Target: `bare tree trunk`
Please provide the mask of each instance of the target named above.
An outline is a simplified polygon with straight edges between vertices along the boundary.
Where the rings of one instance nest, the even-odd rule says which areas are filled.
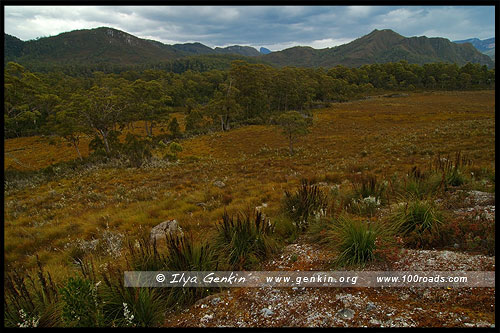
[[[106,145],[105,146],[106,153],[109,157],[111,153],[107,136],[108,133],[104,131],[100,130],[99,130],[102,136],[104,145]]]
[[[77,140],[73,140],[73,144],[76,151],[80,160],[83,161],[83,159],[79,149]]]
[[[152,137],[153,135],[153,125],[154,127],[153,121],[150,121],[150,129],[149,136]]]

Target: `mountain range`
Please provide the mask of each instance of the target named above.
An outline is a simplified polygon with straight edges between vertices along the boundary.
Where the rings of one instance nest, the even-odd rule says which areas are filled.
[[[89,30],[77,30],[35,40],[23,41],[13,36],[5,34],[4,55],[4,62],[15,61],[21,64],[39,63],[63,65],[68,64],[83,64],[110,63],[124,65],[133,65],[176,60],[192,56],[209,55],[213,57],[232,54],[251,58],[260,62],[278,66],[331,67],[338,65],[356,67],[366,64],[392,62],[403,60],[417,64],[440,62],[456,63],[461,66],[469,62],[495,67],[492,59],[476,50],[470,43],[460,44],[454,43],[445,38],[405,37],[391,30],[376,30],[349,43],[331,48],[320,49],[298,46],[283,50],[264,54],[252,47],[235,45],[223,48],[211,48],[200,43],[191,43],[168,45],[154,40],[142,39],[117,29],[103,27]]]
[[[465,43],[470,43],[479,51],[489,56],[493,59],[494,59],[495,55],[495,37],[494,37],[486,39],[482,40],[481,40],[477,38],[470,38],[470,39],[454,41],[454,43],[462,44]]]

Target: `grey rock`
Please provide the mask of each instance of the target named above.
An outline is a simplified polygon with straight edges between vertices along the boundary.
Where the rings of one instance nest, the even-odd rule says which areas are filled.
[[[263,308],[261,311],[262,314],[266,317],[268,317],[274,314],[274,313],[271,309],[267,308]]]
[[[153,240],[157,240],[164,239],[166,235],[174,235],[182,237],[184,236],[184,234],[181,228],[178,224],[178,222],[174,219],[172,220],[168,220],[163,222],[159,224],[153,228],[152,229],[150,233],[150,239]]]
[[[345,308],[336,314],[342,318],[348,319],[352,319],[353,318],[355,313],[354,310],[347,308]]]
[[[217,187],[222,188],[226,186],[225,183],[219,180],[216,181],[212,184]]]
[[[370,302],[368,302],[366,307],[366,311],[371,311],[375,309],[376,309],[376,305],[374,303]]]
[[[200,321],[204,323],[205,323],[213,319],[213,315],[211,314],[207,314],[201,318]]]

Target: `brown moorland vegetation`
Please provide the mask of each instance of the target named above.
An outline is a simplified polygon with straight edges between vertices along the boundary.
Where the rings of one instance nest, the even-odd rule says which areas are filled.
[[[315,110],[311,133],[299,139],[293,156],[288,155],[287,141],[276,126],[255,125],[194,137],[181,141],[183,149],[177,162],[154,161],[139,168],[126,168],[109,163],[81,169],[72,175],[63,175],[44,182],[29,178],[25,183],[6,184],[5,201],[5,262],[7,270],[15,267],[36,268],[37,257],[54,280],[62,281],[79,269],[73,262],[79,255],[76,244],[88,244],[107,235],[110,244],[115,238],[125,237],[133,240],[164,220],[176,218],[185,233],[192,235],[195,242],[208,239],[216,233],[216,225],[226,211],[230,214],[252,210],[258,206],[272,219],[279,215],[284,192],[294,190],[304,178],[329,186],[338,185],[341,191],[351,187],[350,181],[363,173],[375,174],[379,179],[389,180],[395,175],[404,175],[414,166],[429,168],[438,156],[453,156],[457,151],[473,161],[473,170],[494,170],[495,152],[495,91],[462,91],[457,92],[416,92],[406,96],[391,98],[380,96],[358,101],[332,104],[329,108]],[[52,164],[77,158],[73,149],[57,142],[52,146],[44,137],[5,139],[5,170],[36,170]],[[119,253],[111,246],[103,249],[94,249],[98,263],[119,259]],[[494,187],[475,183],[479,190],[493,192]],[[81,142],[82,155],[89,155],[85,142]],[[141,123],[134,125],[134,133],[141,134]],[[220,180],[223,185],[213,183]]]

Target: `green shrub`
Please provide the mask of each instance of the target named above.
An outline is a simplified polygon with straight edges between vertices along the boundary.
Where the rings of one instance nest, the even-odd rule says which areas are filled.
[[[333,267],[358,266],[362,266],[371,261],[377,259],[377,251],[390,243],[390,238],[392,235],[391,230],[379,222],[375,222],[356,220],[351,218],[346,215],[341,215],[334,220],[328,233],[327,240],[340,254],[333,262]]]
[[[368,196],[368,197],[356,199],[357,198],[352,198],[350,202],[347,207],[350,212],[353,213],[364,216],[374,216],[377,210],[381,204],[380,200],[376,197]]]
[[[424,234],[428,232],[435,233],[439,233],[439,229],[444,221],[444,217],[442,213],[433,202],[426,200],[422,200],[415,198],[409,202],[399,205],[399,206],[391,217],[392,222],[399,232],[404,236],[409,236],[413,239],[416,237],[421,239]],[[415,245],[415,241],[410,241],[411,244]]]
[[[307,227],[311,216],[316,216],[318,217],[326,215],[327,201],[327,196],[321,191],[319,187],[306,180],[303,180],[301,185],[294,195],[288,191],[285,191],[285,195],[283,201],[283,205],[284,213],[294,221],[296,226],[299,231],[304,231]]]
[[[61,304],[58,297],[57,288],[49,273],[44,271],[37,257],[38,268],[36,272],[30,272],[14,270],[6,272],[4,280],[4,322],[6,327],[56,327],[62,325],[61,316]]]
[[[351,180],[353,188],[351,192],[335,195],[340,198],[340,203],[343,208],[352,213],[365,216],[373,216],[379,207],[386,203],[386,194],[387,182],[381,182],[377,180],[376,176],[369,174],[356,176]]]
[[[152,157],[152,142],[151,138],[147,138],[142,141],[138,136],[129,133],[126,137],[125,141],[120,148],[121,154],[128,159],[131,166],[134,167],[139,167],[145,162],[149,162]]]
[[[282,214],[274,219],[275,232],[278,238],[284,239],[286,243],[291,243],[295,242],[298,236],[298,231],[296,227],[294,222],[287,216]]]
[[[164,270],[167,265],[167,260],[166,256],[158,251],[156,241],[150,239],[149,234],[145,234],[133,242],[127,239],[128,255],[127,254],[128,262],[131,266],[132,270],[141,271],[157,271]]]
[[[249,269],[256,266],[259,261],[266,258],[277,249],[277,241],[273,238],[274,226],[270,221],[266,221],[261,212],[256,212],[255,216],[245,215],[243,216],[239,215],[235,218],[224,212],[222,222],[217,225],[217,234],[215,242],[220,258],[225,258],[230,269]]]
[[[172,271],[207,271],[214,270],[217,265],[217,259],[213,250],[208,243],[203,244],[201,243],[196,243],[191,239],[193,238],[173,236],[168,236],[166,240],[168,252],[166,263],[167,268]]]
[[[169,271],[213,271],[218,269],[218,263],[216,254],[213,248],[207,243],[195,243],[191,238],[183,237],[167,237],[167,249],[168,253],[166,266]],[[190,288],[163,288],[162,292],[166,293],[166,297],[167,305],[171,307],[177,307],[192,303],[197,300],[207,296],[220,289],[216,288],[198,288],[192,287]]]
[[[177,161],[178,159],[177,153],[182,151],[183,149],[181,145],[175,142],[171,142],[168,146],[169,151],[168,151],[165,153],[163,158],[166,160],[171,161]]]
[[[66,282],[59,292],[64,303],[62,311],[62,318],[65,324],[69,326],[82,327],[97,327],[102,325],[103,321],[102,313],[100,309],[100,301],[97,294],[97,286],[93,284],[90,280],[79,277],[71,277]]]
[[[449,157],[442,157],[438,155],[433,162],[432,167],[435,171],[441,174],[445,185],[445,191],[448,186],[459,186],[469,181],[468,177],[465,176],[464,171],[466,168],[472,166],[472,161],[462,156],[460,152],[457,152],[454,160]]]
[[[416,197],[422,199],[434,195],[439,189],[443,185],[442,176],[437,173],[433,172],[422,172],[418,167],[414,166],[408,174],[404,180],[403,190],[405,195],[412,197]]]
[[[312,242],[318,244],[328,244],[327,234],[330,230],[332,223],[331,219],[325,217],[321,217],[323,218],[313,220],[309,225],[307,230],[307,234]]]
[[[171,289],[169,288],[131,288],[125,287],[123,270],[131,270],[130,266],[125,269],[108,263],[105,269],[98,273],[100,279],[95,283],[99,285],[98,292],[99,297],[102,302],[102,312],[104,320],[104,325],[108,327],[156,327],[162,324],[164,320],[164,314],[168,307],[163,295],[164,289]],[[87,277],[95,274],[87,271],[83,273]]]
[[[371,197],[376,198],[379,202],[383,198],[386,188],[387,184],[379,182],[375,175],[371,174],[364,174],[354,178],[352,182],[354,190],[354,196],[361,199]]]

